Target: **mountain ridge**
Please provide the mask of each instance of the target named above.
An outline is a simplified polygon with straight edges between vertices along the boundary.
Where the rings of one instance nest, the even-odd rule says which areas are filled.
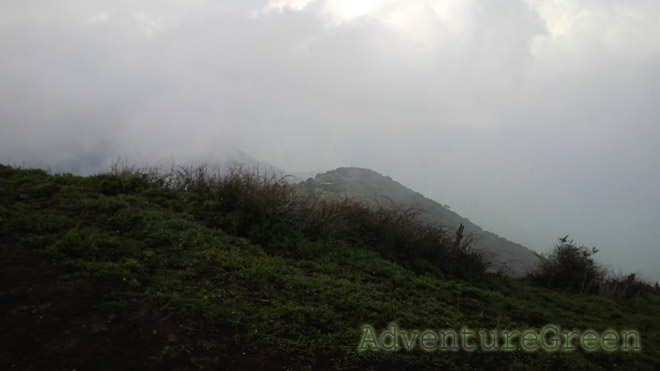
[[[535,252],[524,246],[508,240],[492,232],[485,230],[468,219],[451,210],[446,206],[415,191],[386,175],[381,174],[371,169],[355,167],[342,167],[319,174],[299,184],[299,188],[309,192],[319,192],[336,196],[347,196],[368,203],[375,203],[380,198],[388,199],[398,205],[408,208],[412,208],[421,211],[420,219],[426,222],[435,223],[454,229],[463,224],[467,233],[470,233],[476,237],[475,247],[484,251],[491,255],[496,265],[503,266],[505,272],[513,276],[523,276],[535,267],[538,258]]]

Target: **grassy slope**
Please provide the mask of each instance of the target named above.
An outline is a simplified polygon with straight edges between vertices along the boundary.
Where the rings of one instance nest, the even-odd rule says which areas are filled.
[[[623,302],[595,296],[580,296],[530,286],[526,281],[492,277],[476,282],[444,278],[439,274],[418,275],[365,249],[314,241],[294,228],[275,223],[259,223],[246,230],[236,230],[237,212],[214,213],[214,204],[200,195],[154,187],[136,178],[122,179],[107,175],[83,178],[67,175],[50,175],[38,170],[17,170],[0,165],[0,238],[11,249],[38,251],[41,260],[63,266],[61,282],[85,280],[103,292],[96,307],[112,320],[131,318],[138,322],[146,319],[129,315],[135,310],[134,297],[155,308],[153,313],[172,313],[168,337],[156,340],[150,356],[167,354],[171,357],[157,362],[178,362],[182,367],[221,366],[239,369],[272,363],[279,367],[327,369],[381,368],[432,369],[440,367],[463,369],[660,369],[659,297]],[[635,328],[641,331],[643,351],[639,353],[614,352],[532,353],[427,353],[418,350],[411,352],[357,352],[361,324],[368,323],[382,329],[393,320],[406,329],[484,328],[517,329],[542,326],[550,322],[566,328],[605,330]],[[0,349],[0,366],[29,363],[21,356]],[[109,335],[104,341],[119,348],[131,334]],[[58,365],[68,365],[66,357],[74,358],[75,350],[59,352]],[[15,315],[19,304],[3,308],[5,316]],[[12,332],[10,319],[4,321],[3,338]],[[61,336],[54,326],[51,337]],[[6,299],[8,287],[1,293]]]
[[[369,202],[375,202],[374,197],[386,197],[403,206],[423,210],[421,218],[427,221],[439,223],[455,230],[461,224],[465,225],[466,232],[478,236],[476,247],[494,254],[496,261],[507,263],[509,273],[515,276],[523,276],[536,265],[538,260],[532,251],[523,246],[505,239],[491,232],[486,231],[469,220],[463,217],[419,193],[409,189],[397,182],[372,170],[357,168],[339,168],[316,176],[311,182],[300,183],[298,187],[304,191],[321,192],[326,192],[330,194],[344,194]]]

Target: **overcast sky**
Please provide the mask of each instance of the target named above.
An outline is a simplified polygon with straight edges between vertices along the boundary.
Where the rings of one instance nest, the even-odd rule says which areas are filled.
[[[642,271],[647,278],[660,280],[660,13],[659,0],[256,0],[116,1],[2,0],[0,4],[0,161],[88,174],[106,169],[110,161],[120,155],[138,163],[203,159],[213,162],[223,151],[237,148],[288,171],[329,170],[343,165],[373,168],[442,203],[489,230],[541,252],[548,252],[559,237],[569,234],[579,243],[600,248],[599,259],[624,272]]]

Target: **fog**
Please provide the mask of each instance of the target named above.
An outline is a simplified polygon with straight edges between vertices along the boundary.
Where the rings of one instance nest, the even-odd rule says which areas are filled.
[[[587,0],[430,0],[112,1],[35,1],[0,2],[0,162],[85,174],[103,171],[118,155],[137,163],[212,161],[237,148],[287,171],[325,171],[341,166],[367,167],[387,175],[444,204],[488,230],[540,252],[548,252],[559,237],[569,234],[577,243],[599,248],[598,259],[616,270],[641,273],[647,279],[660,280],[660,166],[660,3],[656,0],[597,1]]]

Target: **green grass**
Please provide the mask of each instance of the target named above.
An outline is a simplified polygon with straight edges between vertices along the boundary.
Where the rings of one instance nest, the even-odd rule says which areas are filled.
[[[70,277],[88,277],[109,283],[115,289],[107,297],[119,298],[132,292],[143,292],[160,307],[203,318],[209,326],[229,333],[246,344],[285,356],[295,369],[318,368],[350,369],[371,368],[431,369],[444,367],[454,369],[589,369],[660,370],[660,298],[656,295],[626,301],[536,287],[526,280],[494,276],[460,279],[432,267],[421,269],[383,257],[379,252],[357,246],[346,241],[317,238],[304,229],[266,212],[254,219],[240,207],[204,193],[157,186],[141,177],[102,175],[87,177],[51,175],[39,170],[24,170],[0,166],[0,235],[4,241],[40,250],[45,259],[52,259],[68,267]],[[640,329],[644,351],[635,353],[617,352],[528,353],[521,351],[509,353],[429,353],[418,350],[393,352],[357,352],[363,323],[383,330],[392,320],[405,329],[459,329],[464,326],[476,329],[512,329],[539,328],[550,322],[567,329]]]

